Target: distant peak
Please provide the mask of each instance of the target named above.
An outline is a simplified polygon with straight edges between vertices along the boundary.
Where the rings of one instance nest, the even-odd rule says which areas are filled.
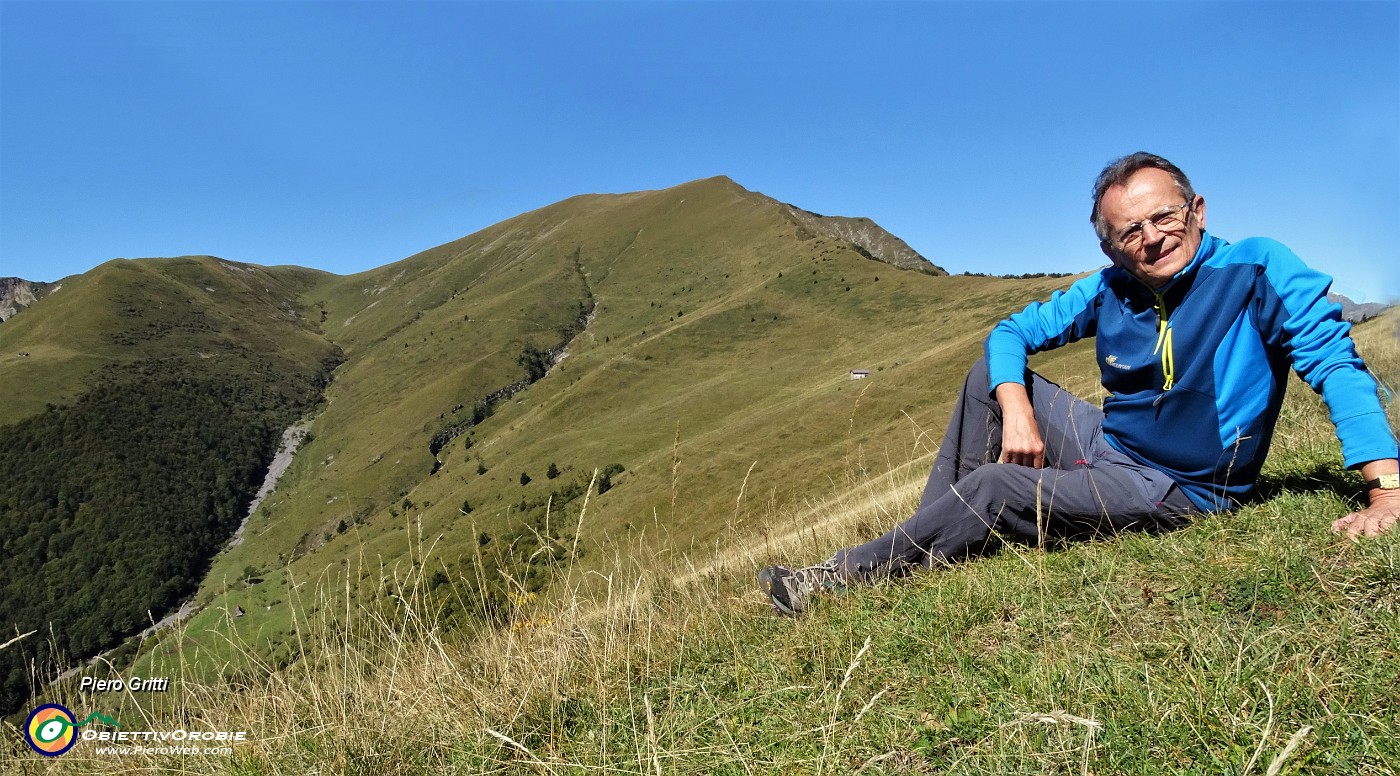
[[[1359,323],[1378,316],[1385,312],[1391,305],[1380,303],[1358,303],[1339,293],[1329,292],[1327,296],[1328,301],[1338,304],[1342,307],[1342,318],[1350,322]]]
[[[690,189],[719,189],[734,190],[746,193],[750,191],[726,175],[717,175],[710,177],[698,179],[673,187],[677,190]]]

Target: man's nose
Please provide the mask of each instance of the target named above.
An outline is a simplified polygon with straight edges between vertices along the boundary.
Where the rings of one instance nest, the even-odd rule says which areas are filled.
[[[1141,231],[1144,245],[1160,243],[1166,237],[1166,232],[1161,230],[1149,221],[1142,224]]]

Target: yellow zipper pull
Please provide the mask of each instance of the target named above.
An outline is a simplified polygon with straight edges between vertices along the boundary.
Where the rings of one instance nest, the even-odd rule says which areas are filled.
[[[1161,361],[1164,378],[1163,391],[1170,391],[1174,383],[1174,355],[1173,351],[1171,325],[1168,317],[1165,300],[1163,295],[1154,291],[1156,302],[1154,306],[1159,316],[1159,335],[1153,354],[1161,353]]]

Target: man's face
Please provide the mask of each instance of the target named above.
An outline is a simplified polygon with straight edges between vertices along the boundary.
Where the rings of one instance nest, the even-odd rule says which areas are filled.
[[[1205,201],[1198,195],[1190,204],[1185,201],[1168,172],[1155,168],[1145,168],[1134,173],[1124,184],[1111,187],[1105,191],[1100,203],[1100,211],[1108,226],[1109,243],[1102,248],[1115,265],[1133,275],[1151,288],[1160,288],[1193,259],[1200,245],[1205,225]],[[1166,224],[1160,229],[1153,220]]]

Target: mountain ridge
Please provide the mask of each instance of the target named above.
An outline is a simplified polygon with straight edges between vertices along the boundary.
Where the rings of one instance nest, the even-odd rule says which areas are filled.
[[[1344,295],[1330,291],[1327,295],[1327,301],[1342,305],[1342,318],[1348,322],[1359,323],[1381,315],[1395,304],[1369,303],[1358,303]]]
[[[145,358],[183,358],[192,353],[204,353],[204,358],[246,358],[258,347],[291,363],[311,344],[304,340],[296,344],[267,330],[284,324],[294,329],[307,328],[296,308],[298,295],[328,272],[298,267],[265,267],[206,256],[165,258],[109,260],[80,275],[68,276],[0,328],[0,424],[16,421],[42,411],[47,404],[61,404],[88,390],[107,367]]]

